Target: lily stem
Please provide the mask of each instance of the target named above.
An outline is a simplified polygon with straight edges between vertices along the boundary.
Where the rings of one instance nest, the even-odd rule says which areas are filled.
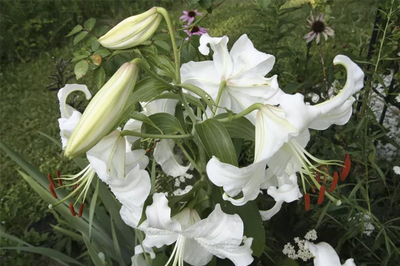
[[[169,16],[169,14],[167,10],[161,7],[157,7],[157,12],[161,14],[164,18],[167,24],[169,35],[170,35],[173,52],[175,63],[175,81],[176,83],[180,83],[180,60],[177,47],[176,45],[176,41],[174,33],[174,29],[172,26],[171,20]]]

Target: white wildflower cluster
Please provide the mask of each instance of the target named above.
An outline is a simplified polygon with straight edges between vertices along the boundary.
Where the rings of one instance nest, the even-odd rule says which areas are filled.
[[[394,173],[398,175],[400,175],[400,166],[394,166],[393,169]]]
[[[369,221],[371,221],[371,217],[367,214],[364,214],[363,217],[364,227],[364,231],[363,233],[368,236],[371,236],[372,233],[375,229],[374,225]]]
[[[317,233],[315,229],[312,230],[308,232],[307,232],[303,240],[298,237],[294,238],[295,243],[297,244],[298,248],[297,253],[295,248],[291,243],[287,243],[284,247],[283,251],[282,252],[290,258],[294,260],[300,259],[304,261],[306,261],[312,258],[313,258],[313,256],[310,251],[306,245],[307,240],[308,241],[315,241],[317,238]]]
[[[352,220],[356,221],[356,222],[358,226],[362,226],[364,228],[363,233],[368,236],[371,236],[372,233],[375,229],[374,225],[371,222],[371,218],[369,214],[359,213],[356,214],[356,215],[350,218],[349,217],[349,221],[353,221]]]
[[[383,125],[388,131],[387,136],[393,140],[400,145],[400,111],[397,107],[389,105],[386,112],[384,122],[383,120]],[[384,158],[390,161],[399,156],[399,150],[393,145],[389,143],[385,144],[378,142],[377,148],[378,154],[381,158]],[[371,108],[375,115],[378,121],[380,119],[383,108],[385,104],[380,96],[374,93],[371,101]],[[375,90],[384,95],[386,94],[385,90],[390,84],[393,77],[393,70],[390,74],[382,77],[385,86],[382,86],[382,84],[375,84]],[[395,98],[398,102],[400,99],[400,94]]]
[[[184,174],[175,178],[174,185],[177,189],[173,191],[172,195],[177,196],[182,195],[187,193],[194,187],[190,185],[186,185],[184,189],[180,189],[182,183],[183,185],[186,181],[186,179],[190,179],[189,180],[193,178],[193,175],[188,173],[184,173]]]

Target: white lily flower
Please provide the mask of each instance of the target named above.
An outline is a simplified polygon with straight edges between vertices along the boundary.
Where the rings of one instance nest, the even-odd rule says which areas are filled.
[[[264,103],[277,104],[276,100],[271,100],[282,93],[278,85],[276,76],[269,78],[264,77],[273,67],[275,60],[274,56],[257,51],[245,33],[235,43],[229,53],[227,47],[228,37],[212,38],[207,34],[203,34],[200,39],[199,51],[205,55],[209,55],[208,43],[214,52],[213,57],[213,61],[191,62],[182,65],[181,70],[182,83],[188,83],[200,87],[209,94],[220,107],[225,107],[233,112],[238,113],[244,110],[254,103]],[[255,122],[255,115],[248,115],[250,121]],[[224,109],[220,108],[217,112],[224,112]]]
[[[69,175],[61,179],[73,181],[72,185],[78,185],[77,190],[81,190],[77,202],[81,197],[84,201],[88,189],[96,173],[102,181],[108,184],[119,201],[127,206],[135,216],[141,216],[143,207],[143,204],[150,192],[150,180],[147,172],[143,170],[147,165],[149,160],[145,155],[145,150],[136,150],[132,151],[126,147],[125,138],[120,135],[119,130],[115,130],[103,138],[92,148],[86,153],[89,163],[87,167],[79,173],[75,175]],[[59,121],[63,144],[67,143],[70,135],[65,133],[72,132],[77,124],[81,114],[65,102],[68,95],[74,91],[83,91],[89,99],[91,94],[84,85],[68,85],[59,91],[60,109],[62,118]],[[63,199],[63,201],[71,197],[75,192]],[[68,128],[68,131],[64,128]]]
[[[241,206],[247,203],[247,202],[255,199],[261,191],[260,186],[265,180],[265,175],[266,161],[261,161],[242,168],[237,167],[230,164],[220,162],[216,157],[212,157],[207,164],[206,168],[207,174],[211,182],[217,186],[222,187],[224,190],[223,199],[229,201],[234,205]],[[244,195],[238,199],[233,198],[241,193]]]
[[[313,244],[313,243],[307,241],[306,244],[305,244],[314,257],[314,266],[356,266],[356,265],[353,258],[346,260],[344,264],[340,264],[340,259],[336,252],[331,245],[325,242],[321,242],[317,244]]]
[[[363,81],[364,73],[358,66],[347,57],[342,55],[337,55],[334,60],[334,64],[340,64],[346,67],[347,73],[347,78],[345,86],[338,95],[322,103],[313,106],[304,103],[304,96],[300,94],[291,95],[285,94],[281,94],[279,98],[279,107],[264,106],[257,114],[255,155],[256,161],[267,159],[271,158],[284,144],[302,134],[310,128],[320,130],[328,128],[332,124],[344,125],[348,121],[351,115],[354,99],[352,95],[360,90],[363,86]],[[272,128],[278,131],[269,130]]]
[[[297,178],[295,173],[290,176],[286,173],[280,176],[274,175],[270,168],[265,171],[266,181],[260,185],[262,189],[268,189],[267,194],[274,198],[276,202],[274,206],[270,209],[265,211],[260,211],[261,216],[263,221],[270,220],[275,214],[279,212],[284,202],[289,203],[297,200],[302,197],[297,182]]]
[[[195,210],[185,209],[171,219],[171,210],[168,205],[168,201],[164,194],[157,193],[153,195],[153,204],[147,207],[146,211],[147,219],[140,228],[145,231],[146,237],[142,244],[147,247],[160,247],[176,242],[172,255],[167,265],[173,260],[173,265],[184,266],[184,261],[192,265],[205,265],[211,260],[213,255],[223,259],[228,258],[236,265],[248,265],[253,261],[251,248],[252,238],[243,239],[244,226],[242,220],[237,214],[231,215],[223,213],[218,203],[212,213],[205,219],[201,220],[199,216]],[[245,245],[241,245],[243,240]]]
[[[60,133],[62,144],[62,149],[65,149],[66,145],[82,114],[66,103],[66,101],[70,93],[76,91],[82,91],[85,95],[88,101],[91,97],[91,93],[85,85],[75,84],[68,84],[59,90],[57,95],[59,100],[61,118],[58,119],[60,129]]]

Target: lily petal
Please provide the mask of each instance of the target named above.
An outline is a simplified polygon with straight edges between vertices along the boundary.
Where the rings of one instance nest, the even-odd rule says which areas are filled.
[[[59,100],[60,106],[61,119],[62,118],[69,118],[72,114],[72,113],[75,109],[65,103],[70,93],[77,91],[82,91],[85,95],[87,100],[91,99],[91,94],[86,85],[76,84],[67,84],[67,85],[59,90],[57,95]]]
[[[153,196],[153,204],[146,208],[146,214],[147,220],[144,224],[146,234],[146,238],[142,241],[144,246],[151,247],[155,246],[159,248],[165,245],[170,245],[176,241],[181,230],[181,226],[178,221],[171,220],[171,210],[168,205],[168,201],[164,193],[155,193]]]
[[[340,260],[339,257],[336,252],[331,245],[325,242],[321,242],[317,244],[313,244],[313,243],[307,241],[305,245],[310,251],[314,256],[314,266],[327,266],[325,265],[334,266],[341,266]],[[354,262],[352,259],[348,259],[344,265],[349,266],[355,266]]]
[[[207,164],[206,168],[209,179],[217,186],[222,187],[227,195],[224,195],[224,200],[229,200],[233,205],[242,206],[247,202],[256,198],[260,192],[260,184],[264,181],[266,162],[262,161],[252,164],[246,167],[241,168],[225,163],[220,162],[216,157],[213,157]],[[230,198],[237,196],[241,192],[243,192],[243,197],[239,199]]]
[[[286,119],[283,111],[281,108],[268,105],[264,105],[259,111],[258,110],[256,123],[255,146],[255,162],[256,162],[270,158],[273,155],[281,148],[283,144],[289,141],[292,136],[297,136],[299,133],[296,127],[295,127]]]
[[[178,163],[179,158],[173,153],[174,141],[169,139],[163,139],[157,143],[153,154],[156,161],[161,167],[164,172],[169,175],[175,177],[185,174],[187,172],[191,165],[183,166]]]

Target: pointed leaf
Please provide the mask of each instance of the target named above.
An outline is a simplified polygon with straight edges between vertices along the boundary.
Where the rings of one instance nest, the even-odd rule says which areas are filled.
[[[142,127],[142,131],[143,133],[154,134],[159,134],[158,128],[163,132],[163,134],[169,135],[173,135],[178,132],[182,134],[185,134],[184,130],[182,129],[181,124],[178,119],[174,116],[170,114],[166,113],[157,113],[150,116],[149,115],[149,119],[157,126],[157,128],[156,128],[149,124],[143,124]]]
[[[75,37],[73,43],[74,45],[78,43],[86,37],[88,33],[87,31],[83,31],[81,32],[77,35]]]
[[[77,25],[65,36],[68,37],[69,37],[81,31],[83,28],[81,25]]]
[[[84,76],[85,76],[89,68],[89,65],[87,61],[85,60],[81,60],[75,65],[74,72],[76,76],[77,81],[78,80]]]
[[[235,149],[230,136],[228,132],[223,125],[223,124],[215,119],[209,119],[195,125],[195,129],[206,151],[209,156],[216,156],[221,162],[228,163],[235,166],[239,166],[238,165]]]
[[[91,18],[87,20],[84,23],[84,28],[89,31],[92,30],[96,23],[96,19],[95,18]]]

